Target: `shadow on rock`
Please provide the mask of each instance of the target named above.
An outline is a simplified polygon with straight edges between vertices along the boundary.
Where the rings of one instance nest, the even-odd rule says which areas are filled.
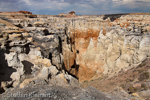
[[[5,59],[5,54],[4,56],[5,51],[4,50],[0,50],[0,87],[1,85],[0,90],[0,94],[6,91],[4,89],[2,86],[2,82],[12,81],[12,79],[10,77],[13,72],[16,72],[16,69],[12,68],[13,67],[8,66],[7,61]],[[9,85],[7,85],[7,87],[12,87]]]
[[[103,20],[107,20],[105,19],[110,18],[111,22],[112,22],[117,19],[124,15],[128,15],[126,14],[107,14],[109,15],[104,15]]]
[[[31,67],[35,64],[33,64],[30,62],[25,60],[23,61],[22,62],[23,66],[24,64],[25,75],[27,75],[31,74],[32,70]]]

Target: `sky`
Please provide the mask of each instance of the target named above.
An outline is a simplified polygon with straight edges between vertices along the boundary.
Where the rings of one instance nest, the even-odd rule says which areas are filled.
[[[127,13],[145,13],[149,12],[150,14],[150,0],[0,0],[0,12],[3,11],[18,11],[22,10],[25,11],[29,11],[33,13],[33,14],[50,15],[57,15],[60,13],[68,13],[71,11],[76,11],[74,12],[78,15],[97,15],[108,14]]]

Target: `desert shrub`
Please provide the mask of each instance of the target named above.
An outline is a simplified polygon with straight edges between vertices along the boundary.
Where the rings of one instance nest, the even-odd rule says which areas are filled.
[[[129,93],[132,93],[137,91],[137,88],[135,88],[131,86],[131,87],[128,88]]]
[[[135,79],[126,79],[126,82],[131,82]]]
[[[121,86],[124,90],[125,87],[125,84],[121,84]]]
[[[86,81],[85,79],[84,83],[88,83],[87,79]]]
[[[140,81],[142,81],[149,78],[149,72],[144,72],[144,73],[140,75],[139,80]]]
[[[138,64],[138,68],[141,67],[145,66],[146,64],[146,60],[144,60],[139,66]]]
[[[142,84],[141,87],[145,90],[149,89],[148,88],[148,86],[147,88],[145,84]]]
[[[144,72],[144,70],[136,70],[140,73]]]

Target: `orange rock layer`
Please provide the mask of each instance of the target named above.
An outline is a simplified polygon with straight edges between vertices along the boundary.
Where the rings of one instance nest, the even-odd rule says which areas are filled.
[[[90,59],[84,60],[83,54],[87,52],[87,49],[89,45],[91,39],[92,37],[94,48],[92,49],[96,50],[97,46],[97,41],[99,34],[100,30],[88,29],[84,31],[80,30],[75,30],[74,33],[73,31],[71,36],[70,34],[71,39],[72,49],[73,51],[64,55],[65,60],[65,64],[66,70],[70,73],[74,75],[78,78],[80,82],[85,80],[89,80],[97,76],[94,74],[98,72],[94,72],[97,71],[98,71],[102,73],[103,71],[103,69],[97,66],[103,65],[101,66],[105,65],[104,64],[100,62],[95,62],[94,59]],[[106,29],[104,29],[103,33],[105,36],[106,32]],[[92,70],[90,70],[92,69],[88,67],[96,68]],[[76,61],[78,58],[78,62],[76,65]]]

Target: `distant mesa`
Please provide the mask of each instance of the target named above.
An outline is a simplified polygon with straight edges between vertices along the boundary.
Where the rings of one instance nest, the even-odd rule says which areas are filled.
[[[1,12],[4,13],[17,13],[15,12],[11,12],[13,11],[9,12]]]
[[[67,18],[73,17],[77,17],[74,11],[70,11],[72,12],[69,12],[69,14],[61,13],[57,16],[61,17],[69,17]]]
[[[74,11],[73,11],[69,12],[69,13],[67,17],[70,17],[68,18],[73,17],[77,17]]]
[[[76,12],[72,11],[70,12],[69,13],[69,14],[74,15],[76,14],[74,13]]]
[[[68,15],[64,13],[60,13],[59,16],[62,17],[66,17]]]
[[[12,12],[0,12],[1,13],[17,13],[28,14],[32,14],[32,12],[26,11],[20,11],[14,12],[10,11]]]
[[[18,11],[18,13],[28,14],[32,14],[32,12],[26,11]]]
[[[37,18],[37,15],[36,14],[32,14],[32,12],[26,11],[12,11],[8,12],[0,12],[0,16],[2,13],[4,17],[4,15],[8,17],[7,18],[15,19],[28,18]]]

